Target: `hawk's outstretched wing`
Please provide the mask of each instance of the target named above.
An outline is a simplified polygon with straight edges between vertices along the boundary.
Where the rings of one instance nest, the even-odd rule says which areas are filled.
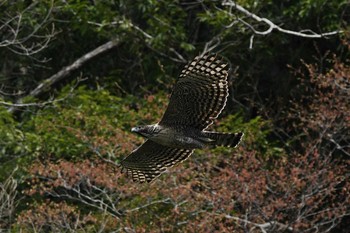
[[[127,175],[131,176],[134,181],[143,182],[150,182],[157,177],[167,169],[165,168],[171,167],[178,163],[183,161],[189,157],[194,150],[173,148],[161,145],[152,141],[148,140],[135,150],[127,157],[121,162],[121,166],[123,167],[122,171],[127,173]]]
[[[176,125],[193,127],[202,130],[208,127],[217,117],[225,106],[228,94],[228,85],[227,80],[229,68],[228,64],[224,62],[222,58],[217,55],[207,54],[202,57],[197,56],[194,60],[185,66],[173,90],[168,107],[164,114],[162,120],[158,123],[162,125],[172,126]]]

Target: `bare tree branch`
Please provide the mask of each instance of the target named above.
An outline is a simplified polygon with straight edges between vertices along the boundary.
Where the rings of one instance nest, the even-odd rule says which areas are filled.
[[[0,183],[0,229],[4,229],[5,225],[10,223],[14,214],[16,204],[17,188],[17,181],[13,178],[13,174],[16,172],[17,168],[15,168],[11,175],[2,183]]]
[[[100,54],[111,49],[115,47],[119,44],[119,39],[116,39],[109,41],[106,43],[87,53],[81,57],[79,58],[70,65],[63,68],[58,72],[47,79],[43,81],[33,90],[26,96],[25,97],[18,100],[16,104],[11,104],[13,107],[8,110],[10,111],[8,112],[12,112],[16,109],[14,107],[23,107],[30,106],[33,104],[22,104],[23,99],[27,97],[36,97],[46,91],[53,85],[64,78],[71,74],[74,71],[78,69],[88,61]],[[3,102],[1,104],[9,105]],[[36,104],[34,105],[38,105],[40,104]]]
[[[262,22],[268,25],[269,27],[267,30],[263,31],[259,31],[255,29],[250,24],[239,18],[238,20],[240,21],[249,27],[255,34],[262,35],[266,35],[270,33],[275,29],[281,32],[302,37],[313,38],[320,38],[324,37],[339,34],[344,32],[340,30],[330,32],[322,33],[318,34],[309,29],[306,29],[298,32],[286,29],[284,29],[280,27],[271,21],[269,19],[260,17],[252,13],[236,3],[236,2],[229,0],[224,0],[222,3],[223,6],[227,6],[231,7],[229,13],[232,14],[232,7],[246,15],[251,18],[259,22]]]
[[[70,74],[74,71],[78,69],[85,63],[93,58],[98,55],[113,48],[119,44],[119,39],[116,39],[109,41],[106,43],[87,53],[81,57],[79,58],[70,65],[63,68],[58,72],[42,82],[32,91],[30,93],[27,97],[35,97],[39,95],[45,91],[49,87],[61,80]]]
[[[309,29],[305,29],[298,32],[296,31],[285,29],[277,25],[270,20],[266,18],[263,18],[249,11],[234,1],[230,0],[223,0],[222,3],[223,6],[227,6],[230,8],[229,9],[228,13],[233,16],[232,9],[235,9],[247,16],[257,21],[257,22],[261,22],[265,23],[268,27],[269,28],[264,31],[260,31],[255,29],[252,25],[241,18],[236,19],[251,29],[254,33],[254,34],[261,35],[265,35],[269,34],[274,30],[284,33],[307,38],[323,38],[325,37],[343,33],[343,31],[342,30],[338,30],[324,33],[317,33]],[[253,43],[254,35],[252,35],[250,40],[250,44],[249,48],[251,49],[253,45]],[[228,28],[234,25],[234,23],[233,23],[226,27],[228,27]]]

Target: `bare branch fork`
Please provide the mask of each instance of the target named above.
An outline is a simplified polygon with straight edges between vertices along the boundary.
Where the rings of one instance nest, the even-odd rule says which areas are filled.
[[[230,0],[224,0],[222,3],[223,6],[227,6],[229,7],[229,11],[228,13],[233,16],[232,11],[233,8],[239,11],[249,17],[259,22],[262,22],[268,25],[268,29],[264,31],[259,31],[255,29],[252,25],[240,18],[238,18],[238,21],[244,24],[251,29],[254,33],[254,34],[261,35],[266,35],[270,33],[274,30],[276,30],[284,33],[307,38],[321,38],[338,34],[343,33],[343,31],[339,30],[323,33],[318,34],[309,29],[307,29],[300,31],[299,32],[285,29],[277,25],[270,20],[269,19],[260,17],[254,14],[246,9],[235,2]],[[252,46],[254,35],[252,35],[250,42],[250,48],[252,48]]]

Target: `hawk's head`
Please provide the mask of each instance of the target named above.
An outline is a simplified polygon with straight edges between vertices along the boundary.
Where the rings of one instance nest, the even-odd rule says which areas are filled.
[[[155,125],[149,125],[133,127],[131,130],[131,132],[134,132],[146,138],[148,138],[152,137],[159,132],[159,128],[157,124]]]

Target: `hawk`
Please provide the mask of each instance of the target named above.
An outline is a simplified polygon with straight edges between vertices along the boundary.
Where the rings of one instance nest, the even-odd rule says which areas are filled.
[[[122,171],[131,176],[134,181],[141,182],[151,182],[168,168],[186,160],[192,153],[194,149],[211,148],[219,146],[236,147],[241,140],[243,133],[222,133],[206,131],[206,128],[211,125],[225,107],[228,95],[228,82],[227,82],[229,67],[222,57],[215,54],[207,54],[195,57],[193,61],[187,64],[182,71],[176,84],[172,92],[168,106],[162,118],[157,124],[134,127],[130,130],[148,139],[121,162]]]

